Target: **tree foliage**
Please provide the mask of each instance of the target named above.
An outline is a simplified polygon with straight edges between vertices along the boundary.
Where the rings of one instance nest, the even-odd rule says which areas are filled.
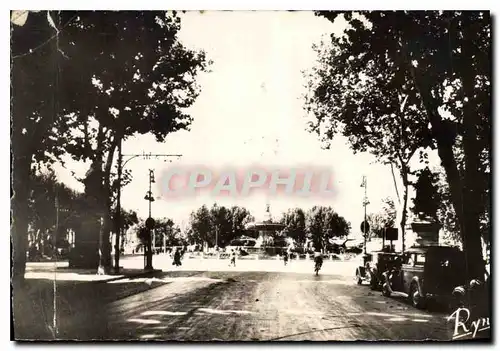
[[[64,153],[68,153],[76,160],[92,160],[92,171],[88,176],[95,176],[97,184],[102,182],[102,189],[93,192],[95,202],[103,207],[97,210],[104,216],[104,224],[101,228],[101,243],[107,244],[110,228],[113,189],[112,168],[114,153],[121,140],[136,134],[153,133],[158,141],[162,141],[168,133],[187,128],[192,121],[185,111],[195,100],[199,92],[195,79],[198,73],[207,67],[204,53],[188,49],[179,42],[177,37],[181,21],[175,12],[155,11],[51,11],[29,15],[25,25],[12,30],[12,81],[13,115],[12,130],[14,169],[28,173],[33,160],[38,162],[53,161]],[[110,247],[100,247],[102,265],[110,265]],[[19,208],[26,205],[27,197],[18,191]],[[19,227],[17,231],[22,237],[24,229]]]
[[[95,155],[95,142],[104,144],[96,146],[106,149],[106,144],[136,134],[154,133],[158,141],[163,141],[167,134],[180,129],[188,128],[192,118],[183,111],[192,104],[198,95],[199,90],[195,79],[199,72],[206,69],[205,53],[190,50],[182,45],[177,37],[180,26],[180,19],[176,14],[163,11],[108,11],[96,12],[77,12],[76,17],[66,28],[61,36],[62,48],[67,58],[63,67],[68,77],[64,82],[64,91],[63,100],[67,102],[65,111],[76,115],[70,126],[79,133],[66,148],[77,159],[92,159]],[[70,12],[64,15],[71,18],[76,15]],[[102,142],[99,138],[99,132],[103,134]]]
[[[470,276],[482,276],[482,258],[480,240],[480,219],[483,213],[489,213],[485,200],[489,195],[491,140],[490,106],[491,54],[491,16],[487,12],[433,11],[419,12],[403,11],[387,12],[323,12],[317,13],[333,22],[342,17],[348,24],[341,38],[333,38],[338,65],[345,59],[346,80],[351,85],[372,85],[370,92],[378,92],[377,97],[393,96],[394,92],[408,94],[410,103],[427,118],[415,125],[422,133],[409,129],[408,134],[417,136],[417,141],[422,134],[422,146],[437,149],[447,180],[453,205],[456,211],[462,238],[466,251]],[[369,79],[364,83],[359,75],[351,79],[351,72],[361,73],[367,71],[380,74],[380,79],[374,80]],[[353,110],[359,112],[356,106],[347,103],[344,114],[355,116]],[[398,108],[392,111],[396,116],[390,121],[400,128],[402,123],[397,118]],[[318,115],[323,118],[333,114],[333,110],[322,110]],[[369,101],[366,106],[373,104],[373,111],[381,111],[376,102]],[[342,86],[331,87],[324,83],[324,89],[342,89]],[[420,121],[419,116],[413,116],[411,123]],[[330,96],[326,94],[318,94],[328,100]],[[379,141],[380,135],[372,138]],[[353,92],[349,87],[347,95]],[[455,153],[458,144],[459,154]],[[362,106],[362,101],[355,101]]]
[[[284,230],[284,234],[289,237],[293,239],[299,244],[304,244],[306,240],[306,215],[304,211],[300,208],[293,208],[284,213],[279,221],[286,226]]]
[[[318,206],[314,206],[311,210],[307,212],[306,219],[306,228],[309,238],[311,239],[316,250],[320,250],[325,248],[327,240],[336,237],[345,237],[350,233],[351,225],[344,218],[340,216],[330,207]]]
[[[210,211],[205,204],[199,208],[191,213],[189,221],[190,232],[190,242],[193,244],[201,244],[206,243],[215,244],[215,233],[212,229],[212,224]]]
[[[206,68],[204,53],[189,50],[178,41],[177,35],[180,28],[180,19],[176,14],[159,11],[119,12],[79,12],[60,37],[66,45],[63,49],[68,60],[62,68],[69,78],[64,81],[65,86],[63,99],[68,103],[64,111],[74,117],[67,122],[73,139],[65,147],[75,160],[93,160],[96,169],[103,169],[103,197],[108,213],[105,218],[102,236],[107,237],[110,227],[109,220],[113,194],[120,185],[113,181],[112,166],[115,151],[121,141],[135,134],[153,133],[158,141],[163,141],[167,134],[189,126],[192,118],[183,111],[194,102],[199,92],[195,79],[197,74]],[[110,251],[101,247],[101,252],[106,254]],[[80,99],[84,93],[87,99]],[[83,50],[88,55],[80,55]],[[89,35],[96,39],[88,40]]]
[[[42,251],[47,254],[52,253],[43,248],[53,244],[54,235],[56,235],[57,241],[62,247],[67,248],[68,244],[68,235],[70,231],[77,232],[80,227],[83,220],[89,216],[89,213],[95,212],[94,205],[84,194],[68,188],[66,185],[58,181],[56,176],[51,170],[46,172],[32,175],[32,179],[30,183],[29,210],[29,233],[32,239],[30,242],[30,252],[38,254]],[[122,208],[122,213],[124,233],[131,227],[139,222],[136,211],[127,211]]]
[[[169,247],[176,246],[183,246],[187,244],[186,238],[183,234],[180,229],[175,223],[172,219],[167,218],[163,218],[156,221],[155,226],[155,241],[154,245],[159,248],[163,248],[165,244],[165,246]]]
[[[391,228],[395,227],[396,215],[396,211],[395,207],[394,202],[391,198],[384,198],[383,201],[383,206],[381,210],[376,213],[372,213],[367,216],[370,227],[370,235],[373,237],[377,237],[382,238],[384,234],[384,228]]]
[[[214,204],[210,209],[204,205],[191,213],[189,227],[190,243],[201,244],[206,243],[210,246],[216,246],[216,238],[219,247],[223,247],[228,245],[230,241],[243,234],[244,230],[246,224],[254,220],[254,218],[248,210],[242,207],[236,206],[228,208]]]
[[[54,157],[60,155],[65,151],[60,146],[53,128],[58,122],[57,114],[58,70],[58,65],[60,54],[57,50],[57,43],[53,39],[57,31],[48,20],[55,12],[44,12],[40,13],[11,11],[11,151],[11,173],[13,196],[11,200],[12,215],[12,222],[11,232],[13,248],[13,278],[16,283],[21,282],[24,278],[27,245],[28,241],[29,193],[31,179],[33,174],[34,162],[52,162]]]
[[[316,117],[310,124],[310,131],[317,133],[328,147],[333,136],[339,134],[346,137],[353,152],[370,152],[380,163],[395,165],[399,170],[404,186],[401,231],[405,230],[408,197],[409,177],[412,173],[409,164],[418,149],[428,147],[432,141],[423,106],[416,89],[408,73],[398,71],[397,65],[389,60],[385,62],[374,60],[373,56],[388,48],[379,48],[376,53],[369,52],[366,46],[348,40],[350,34],[353,40],[361,40],[348,30],[345,34],[339,36],[331,35],[331,42],[317,47],[319,59],[318,64],[310,74],[309,94],[306,99],[306,109]],[[368,25],[360,16],[353,16],[352,21],[363,28]],[[382,39],[371,37],[370,43]],[[424,159],[428,156],[421,151],[420,157]]]

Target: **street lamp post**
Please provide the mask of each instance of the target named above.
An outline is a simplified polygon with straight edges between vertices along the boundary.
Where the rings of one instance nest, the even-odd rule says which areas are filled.
[[[179,158],[183,155],[179,154],[158,154],[146,153],[126,155],[122,155],[122,140],[119,141],[118,148],[118,153],[117,196],[116,220],[116,224],[117,230],[116,229],[115,248],[115,271],[118,272],[119,271],[120,239],[122,232],[121,200],[122,177],[122,173],[125,168],[125,165],[131,160],[142,156],[144,160],[148,160],[152,158],[158,159],[159,157],[164,158],[175,157]],[[128,157],[124,162],[123,160],[123,156]]]
[[[149,233],[147,241],[147,250],[145,250],[146,257],[146,261],[145,270],[153,270],[152,263],[152,233],[153,229],[149,224],[148,226]],[[149,204],[149,212],[148,221],[152,221],[152,215],[151,210],[152,202],[155,201],[152,195],[152,184],[155,183],[154,172],[151,168],[149,171],[149,189],[145,197]]]
[[[364,254],[368,253],[367,252],[366,250],[368,225],[367,224],[367,206],[369,203],[367,196],[367,177],[363,175],[363,180],[361,185],[364,189],[364,197],[363,201],[364,211],[363,233],[364,237]]]
[[[120,247],[121,225],[121,189],[122,163],[122,144],[121,139],[118,145],[118,169],[117,173],[118,183],[117,199],[116,210],[116,225],[115,236],[116,234],[115,241],[115,272],[119,274],[119,265]]]

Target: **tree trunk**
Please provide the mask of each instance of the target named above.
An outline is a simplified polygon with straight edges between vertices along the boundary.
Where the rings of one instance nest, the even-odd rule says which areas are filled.
[[[107,274],[111,271],[112,265],[110,235],[110,233],[112,226],[112,208],[111,197],[110,176],[114,153],[117,144],[114,141],[108,153],[108,154],[104,170],[103,199],[105,203],[105,207],[103,209],[103,214],[100,231],[99,242],[99,265],[98,274]]]
[[[464,96],[468,98],[464,103],[463,110],[463,128],[464,132],[463,139],[464,159],[465,165],[463,195],[463,211],[465,231],[464,244],[464,248],[467,252],[467,263],[470,274],[472,278],[484,279],[484,263],[482,253],[481,233],[480,229],[481,199],[482,190],[479,182],[480,176],[480,150],[478,143],[478,131],[479,117],[476,112],[475,107],[479,102],[474,99],[475,72],[471,70],[473,53],[469,51],[473,44],[473,38],[469,38],[473,34],[469,28],[470,19],[465,15],[462,23],[464,26],[464,40],[466,43],[462,47],[462,58],[463,64],[467,65],[467,69],[461,72],[464,92]]]
[[[470,160],[479,154],[474,154],[475,136],[474,131],[478,128],[472,120],[473,116],[464,116],[464,130],[471,126],[473,130],[468,130],[464,139],[464,143],[468,142],[467,148],[464,144],[464,152],[466,158],[465,181],[463,184],[453,152],[453,145],[455,140],[451,122],[443,121],[438,111],[438,105],[432,96],[430,87],[425,80],[426,78],[418,75],[414,68],[412,68],[415,83],[417,86],[432,127],[433,136],[437,143],[439,156],[443,167],[446,173],[454,208],[457,215],[466,257],[467,271],[468,278],[482,278],[483,264],[478,216],[474,209],[476,205],[473,201],[475,200],[477,193],[474,186],[475,178],[471,175],[477,173],[470,168],[475,162]],[[464,184],[466,184],[470,187],[464,190]]]
[[[30,171],[31,159],[27,157],[14,157],[12,171],[12,185],[14,193],[11,203],[11,217],[12,221],[11,228],[11,236],[13,253],[12,256],[13,265],[12,270],[12,279],[14,283],[23,283],[26,265],[26,256],[28,237],[28,216],[29,204],[28,206],[29,193]]]
[[[99,263],[98,274],[109,274],[111,270],[111,252],[110,237],[109,237],[111,225],[111,219],[110,221],[108,210],[104,209],[103,214],[101,218],[101,223],[99,235]]]
[[[405,247],[405,233],[407,216],[408,196],[408,190],[409,186],[408,173],[409,175],[408,169],[406,164],[402,163],[401,168],[401,174],[404,188],[403,189],[403,194],[402,215],[400,224],[401,232],[402,250],[404,253]]]

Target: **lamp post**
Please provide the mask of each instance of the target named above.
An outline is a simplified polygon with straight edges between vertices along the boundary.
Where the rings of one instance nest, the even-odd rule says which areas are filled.
[[[152,195],[152,184],[155,183],[154,172],[151,168],[149,171],[149,189],[145,197],[149,204],[149,214],[146,225],[149,232],[147,243],[147,248],[145,251],[145,270],[153,270],[152,263],[152,232],[154,225],[154,221],[151,216],[151,210],[152,202],[155,201]]]
[[[122,232],[121,200],[122,177],[122,173],[125,168],[125,165],[130,161],[138,157],[141,157],[145,160],[164,158],[164,162],[168,158],[173,157],[177,157],[178,159],[183,155],[179,154],[157,154],[147,153],[124,155],[122,153],[122,141],[121,138],[118,144],[118,156],[117,189],[116,223],[115,253],[115,270],[118,274],[119,270],[120,239]],[[123,159],[124,156],[128,157],[124,162]]]
[[[118,169],[117,173],[118,183],[117,199],[116,212],[116,221],[115,254],[115,271],[118,275],[119,271],[119,265],[120,247],[121,225],[121,186],[122,166],[123,168],[122,161],[122,144],[121,139],[118,145]]]
[[[366,254],[367,234],[369,227],[368,229],[367,216],[367,206],[369,203],[367,196],[367,177],[363,176],[362,184],[361,185],[364,189],[364,197],[363,201],[364,211],[363,234],[364,238],[364,254]]]

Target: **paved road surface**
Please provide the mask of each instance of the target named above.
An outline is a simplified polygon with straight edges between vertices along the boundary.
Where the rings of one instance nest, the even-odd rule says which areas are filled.
[[[87,322],[81,321],[75,327],[79,339],[147,339],[196,341],[219,340],[229,341],[240,340],[280,340],[284,341],[303,340],[451,340],[453,326],[446,320],[446,313],[421,311],[413,308],[400,299],[383,297],[380,292],[373,292],[366,286],[357,286],[350,276],[321,274],[317,277],[310,273],[274,272],[243,272],[226,266],[226,272],[207,271],[201,272],[182,270],[166,273],[159,279],[169,283],[159,287],[111,303],[102,308]]]

